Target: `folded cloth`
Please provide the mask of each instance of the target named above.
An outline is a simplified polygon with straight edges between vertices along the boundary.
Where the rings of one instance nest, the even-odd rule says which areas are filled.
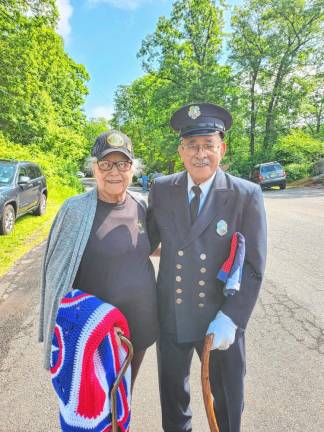
[[[229,257],[227,259],[223,264],[217,275],[217,279],[225,283],[223,290],[224,295],[227,297],[233,295],[240,290],[240,286],[242,277],[243,268],[245,256],[245,239],[243,235],[239,232],[235,232],[232,237]]]
[[[62,300],[59,307],[52,341],[51,360],[51,371],[52,383],[59,400],[60,420],[62,432],[76,432],[80,431],[95,432],[111,432],[112,424],[110,394],[117,375],[127,354],[127,348],[123,346],[118,347],[114,327],[119,327],[128,339],[130,335],[126,319],[118,309],[94,296],[78,290],[72,290]],[[131,373],[129,367],[120,384],[117,394],[117,420],[120,431],[124,432],[129,430],[130,416],[130,387]]]

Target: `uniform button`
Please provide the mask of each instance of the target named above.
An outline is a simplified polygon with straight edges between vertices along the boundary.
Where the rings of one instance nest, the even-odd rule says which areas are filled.
[[[200,270],[201,273],[206,273],[206,268],[204,267],[203,266]]]
[[[203,303],[199,303],[198,305],[201,309],[202,307],[203,309],[204,305]]]
[[[181,268],[182,270],[182,265],[180,264],[176,264],[176,268],[180,270]]]
[[[199,297],[203,298],[207,295],[203,292],[200,292],[199,295]]]
[[[201,280],[198,282],[200,286],[204,286],[205,285],[205,281]]]
[[[179,294],[180,294],[184,291],[182,289],[178,288],[177,290],[176,288],[176,293]]]
[[[176,280],[177,282],[181,282],[182,279],[181,276],[176,276]]]
[[[181,304],[182,303],[182,299],[181,298],[177,298],[176,301],[177,304]]]
[[[185,253],[181,250],[179,250],[178,253],[179,256],[183,256],[184,254]]]
[[[206,254],[202,253],[200,256],[201,261],[202,260],[205,260],[206,258]]]

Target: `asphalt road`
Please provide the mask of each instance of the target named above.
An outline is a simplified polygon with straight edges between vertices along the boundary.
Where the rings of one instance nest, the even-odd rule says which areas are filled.
[[[324,432],[324,199],[324,189],[301,189],[299,190],[271,191],[265,192],[269,231],[269,255],[265,280],[261,294],[247,330],[247,357],[246,398],[242,432]],[[42,354],[41,345],[36,342],[39,303],[38,280],[42,247],[38,247],[23,257],[0,281],[0,432],[59,432],[56,400],[49,381],[48,373],[43,370],[41,364]],[[161,431],[155,353],[154,347],[148,351],[138,378],[133,400],[132,432]],[[199,364],[196,357],[193,364],[191,381],[193,417],[193,431],[207,432],[208,428],[203,409],[199,379]]]

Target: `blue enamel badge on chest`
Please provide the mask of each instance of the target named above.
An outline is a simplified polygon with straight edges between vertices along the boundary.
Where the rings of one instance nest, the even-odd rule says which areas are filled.
[[[228,229],[227,222],[223,220],[219,220],[221,221],[218,221],[216,227],[216,231],[218,235],[223,236],[227,233]]]

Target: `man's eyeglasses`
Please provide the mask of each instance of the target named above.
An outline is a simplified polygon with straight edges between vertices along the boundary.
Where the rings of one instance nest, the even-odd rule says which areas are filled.
[[[193,143],[189,143],[187,144],[183,144],[183,147],[186,153],[191,154],[195,154],[199,152],[200,148],[201,148],[208,153],[216,153],[220,148],[221,146],[218,142],[217,144],[213,143],[208,143],[201,145],[200,145]]]
[[[97,161],[97,164],[100,169],[104,171],[111,171],[115,165],[117,169],[119,170],[117,171],[125,172],[130,170],[132,165],[132,161],[127,160],[123,160],[114,162],[109,160],[99,160],[101,161]]]

